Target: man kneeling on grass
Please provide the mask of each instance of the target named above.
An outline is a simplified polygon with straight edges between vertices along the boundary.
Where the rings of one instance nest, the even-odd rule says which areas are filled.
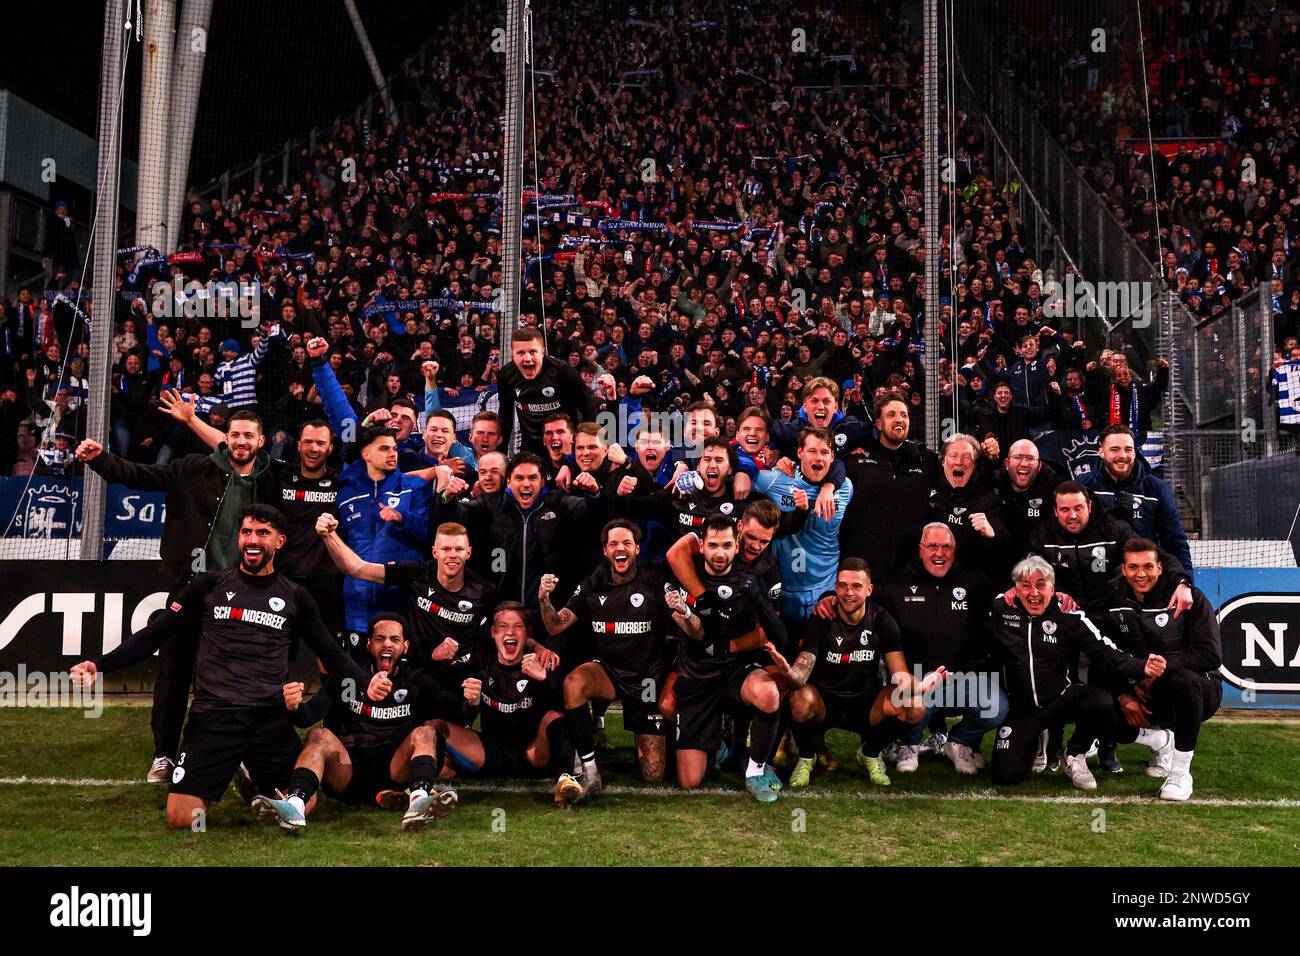
[[[994,601],[989,628],[994,646],[1002,658],[1011,706],[1006,721],[997,731],[992,762],[992,779],[999,784],[1016,784],[1025,779],[1040,741],[1053,723],[1075,722],[1076,729],[1066,749],[1064,768],[1075,788],[1095,791],[1097,784],[1086,763],[1086,752],[1094,740],[1115,740],[1114,700],[1109,692],[1096,684],[1075,683],[1069,676],[1070,665],[1081,651],[1093,666],[1132,681],[1158,677],[1165,672],[1166,659],[1154,653],[1142,659],[1125,653],[1103,635],[1082,611],[1064,612],[1056,599],[1054,570],[1042,557],[1030,556],[1019,562],[1012,571],[1016,602],[1009,608],[1000,594]]]
[[[277,791],[277,799],[258,795],[250,806],[260,818],[277,822],[285,831],[296,836],[304,830],[322,784],[327,794],[343,803],[394,806],[402,790],[409,789],[409,802],[400,827],[414,831],[452,811],[458,798],[453,790],[433,786],[445,756],[440,740],[428,720],[439,717],[458,718],[463,706],[445,690],[434,674],[407,661],[406,619],[395,613],[379,613],[369,623],[367,649],[372,660],[372,685],[379,700],[362,700],[350,678],[330,677],[311,699],[303,703],[304,685],[295,681],[283,685],[284,701],[297,727],[309,727],[324,719],[328,726],[311,729],[296,763],[286,792]]]
[[[918,684],[909,673],[897,624],[885,609],[867,603],[873,589],[867,562],[852,557],[841,560],[835,582],[835,615],[828,619],[810,617],[805,624],[802,647],[793,666],[788,665],[773,648],[768,650],[793,689],[788,701],[793,734],[801,756],[788,780],[792,789],[807,786],[819,752],[825,751],[824,730],[837,727],[859,733],[862,742],[855,757],[876,786],[890,785],[880,753],[884,744],[908,732],[925,717],[926,710],[920,696],[943,680],[946,672],[942,666]],[[884,687],[878,663],[883,657],[894,687]]]
[[[1118,715],[1116,740],[1121,743],[1138,742],[1151,747],[1154,753],[1146,771],[1149,776],[1165,778],[1159,793],[1162,800],[1183,801],[1191,798],[1193,786],[1190,768],[1201,724],[1215,714],[1222,702],[1220,630],[1214,608],[1200,590],[1192,587],[1192,607],[1179,616],[1167,609],[1173,589],[1181,582],[1165,572],[1154,541],[1134,537],[1123,545],[1123,583],[1109,613],[1108,631],[1120,646],[1139,654],[1153,649],[1165,655],[1167,666],[1164,674],[1113,687]]]

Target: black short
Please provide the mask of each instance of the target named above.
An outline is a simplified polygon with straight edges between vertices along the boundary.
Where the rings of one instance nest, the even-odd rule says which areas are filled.
[[[484,753],[484,763],[473,775],[479,777],[535,777],[549,775],[546,767],[536,768],[529,761],[526,754],[527,744],[517,746],[513,744],[500,742],[480,734],[480,739]]]
[[[301,742],[290,720],[288,711],[277,708],[241,708],[227,710],[192,712],[185,727],[176,766],[172,776],[170,792],[195,796],[208,801],[218,801],[229,786],[241,762],[245,764],[258,791],[264,793],[286,788],[296,759],[301,749]]]
[[[592,662],[601,666],[615,691],[622,708],[624,729],[634,734],[661,736],[666,734],[665,721],[659,709],[658,697],[662,690],[665,676],[663,672],[649,674],[639,679],[619,677],[605,661],[597,659]],[[645,700],[646,695],[650,697],[649,701]]]
[[[677,749],[716,750],[722,743],[722,707],[728,701],[742,705],[741,692],[744,683],[751,673],[763,669],[757,661],[732,666],[717,674],[706,678],[696,678],[680,675],[675,683],[676,703],[676,723],[675,740]]]
[[[352,775],[346,787],[341,791],[335,791],[326,784],[323,788],[329,796],[345,804],[358,805],[373,805],[379,791],[391,789],[400,790],[405,787],[391,779],[390,769],[392,758],[400,747],[399,743],[392,746],[347,748],[352,767]]]
[[[881,688],[877,686],[860,694],[853,695],[839,694],[821,689],[813,685],[822,699],[825,709],[824,727],[842,729],[862,734],[870,727],[870,715]]]

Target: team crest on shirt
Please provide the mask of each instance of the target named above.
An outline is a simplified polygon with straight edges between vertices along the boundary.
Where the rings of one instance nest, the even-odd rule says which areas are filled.
[[[998,729],[998,737],[1001,739],[1006,739],[1012,734],[1012,726],[1004,725]]]
[[[860,643],[865,646],[869,640],[870,630],[863,630],[860,634]]]
[[[542,389],[542,395],[546,398],[551,398],[555,395],[555,391],[554,387],[547,386]]]
[[[355,632],[351,632],[349,635],[349,639],[352,646],[356,647],[359,644],[360,638],[359,634]]]
[[[834,436],[834,441],[837,446],[842,447],[846,444],[847,436],[843,433],[839,433]]]
[[[460,600],[457,607],[463,612],[467,612],[471,611],[473,607],[473,603],[468,600]]]
[[[521,693],[524,691],[528,683],[528,678],[522,678],[516,683],[517,690]]]
[[[963,506],[961,507],[954,507],[951,512],[955,515],[961,515],[965,513],[967,508]]]
[[[731,514],[734,509],[733,503],[729,502],[725,502],[720,505],[719,510],[721,514]]]
[[[965,599],[967,592],[965,588],[959,587],[953,588],[952,595],[953,599],[957,601],[961,601]]]
[[[1156,616],[1155,620],[1158,627],[1164,627],[1168,623],[1169,615],[1162,612]]]
[[[399,704],[405,701],[408,693],[407,689],[403,688],[395,691],[393,695],[394,701]]]
[[[278,612],[284,609],[285,605],[285,601],[279,597],[273,597],[269,599],[269,605],[272,611]]]
[[[730,598],[733,594],[733,589],[729,586],[724,584],[724,585],[719,586],[717,593],[721,599],[726,600]]]
[[[387,500],[388,502],[388,506],[392,508],[398,508],[401,502],[400,496],[390,495]]]
[[[1043,503],[1043,498],[1033,498],[1028,500],[1029,507],[1036,509],[1041,507]]]
[[[640,593],[633,593],[630,598],[630,602],[634,608],[640,608],[644,601],[644,596]]]
[[[1057,629],[1056,622],[1048,620],[1042,626],[1042,630],[1044,634],[1051,635],[1055,633]]]

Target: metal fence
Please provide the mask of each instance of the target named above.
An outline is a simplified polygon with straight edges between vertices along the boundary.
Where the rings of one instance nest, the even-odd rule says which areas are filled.
[[[1203,537],[1244,539],[1223,542],[1222,563],[1271,563],[1261,550],[1262,539],[1286,539],[1295,524],[1283,519],[1299,506],[1292,491],[1278,486],[1277,515],[1257,506],[1260,483],[1249,476],[1253,463],[1295,450],[1295,436],[1278,434],[1276,403],[1269,389],[1274,340],[1270,297],[1255,292],[1210,318],[1194,316],[1176,295],[1166,291],[1154,262],[1159,251],[1154,239],[1144,246],[1133,238],[1067,155],[1022,93],[1021,81],[996,45],[997,24],[1010,25],[1015,0],[971,0],[953,5],[955,51],[953,88],[958,110],[984,118],[991,139],[994,176],[1021,184],[1019,206],[1028,232],[1044,256],[1044,268],[1068,265],[1090,283],[1120,284],[1139,293],[1126,299],[1099,296],[1095,304],[1103,322],[1100,329],[1078,328],[1077,333],[1094,347],[1101,332],[1112,346],[1133,345],[1143,359],[1161,357],[1170,362],[1170,381],[1161,415],[1164,437],[1164,476],[1173,486],[1186,526]],[[1134,42],[1135,26],[1128,23],[1130,69],[1144,69]],[[1040,71],[1034,80],[1049,87],[1055,78]]]

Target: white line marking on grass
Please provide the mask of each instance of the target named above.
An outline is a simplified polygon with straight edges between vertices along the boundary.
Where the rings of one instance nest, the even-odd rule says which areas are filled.
[[[1023,794],[985,789],[960,792],[855,791],[804,789],[798,791],[782,790],[782,797],[801,800],[853,799],[895,801],[994,802],[1056,804],[1133,804],[1166,805],[1156,797],[1127,794],[1087,796],[1080,794],[1041,795]],[[744,790],[721,787],[702,787],[692,791],[684,791],[674,787],[648,786],[611,786],[602,788],[601,793],[613,796],[693,797],[700,796],[743,797]],[[138,779],[19,777],[0,777],[0,785],[32,785],[89,787],[155,786]],[[546,794],[551,792],[550,785],[523,783],[495,783],[479,781],[449,781],[450,786],[463,793]],[[1203,798],[1186,801],[1192,805],[1222,807],[1300,808],[1300,798],[1255,799],[1251,798]]]

